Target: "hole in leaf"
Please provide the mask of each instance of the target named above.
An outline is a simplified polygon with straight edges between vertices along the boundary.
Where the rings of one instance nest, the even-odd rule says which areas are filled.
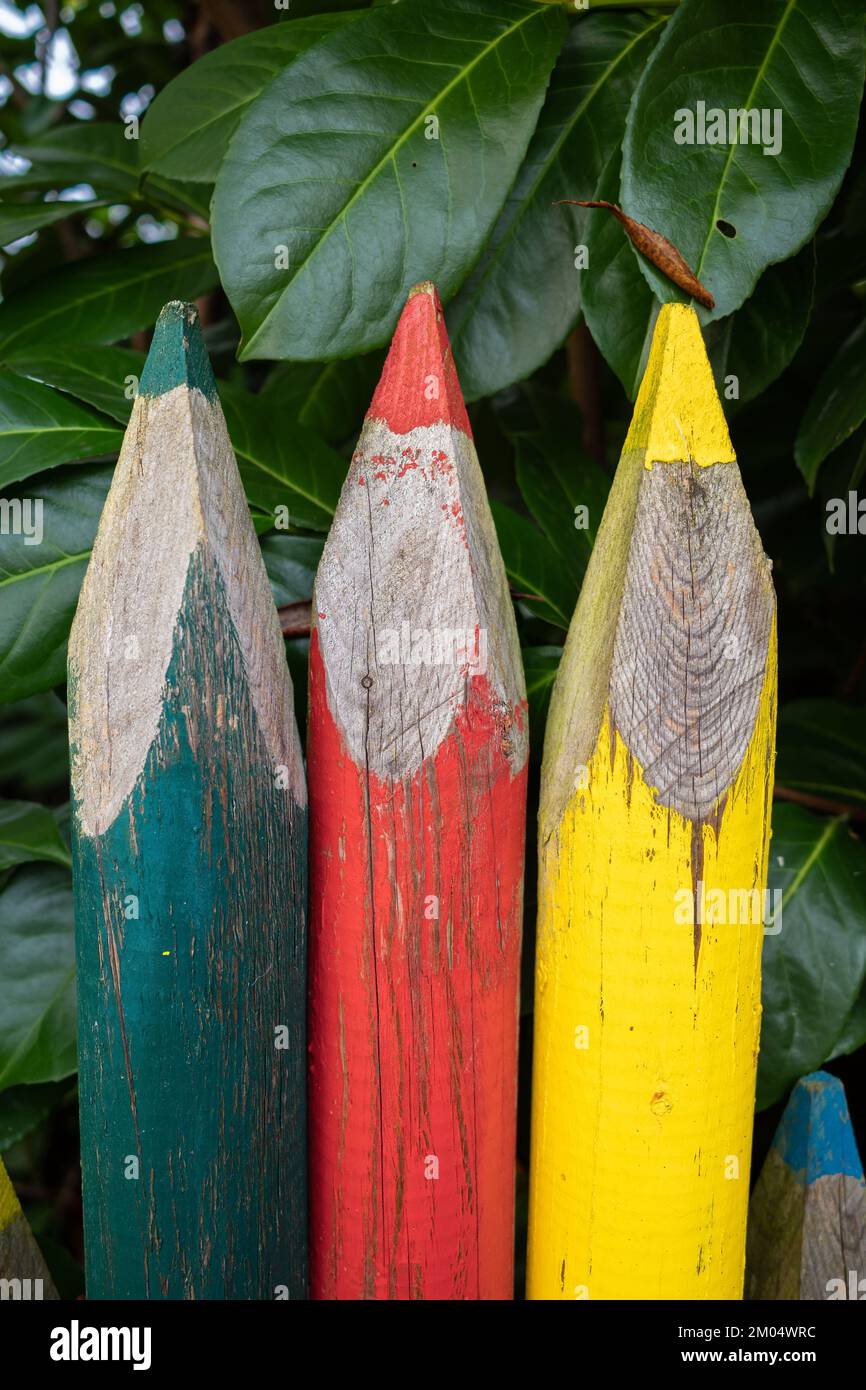
[[[729,222],[723,219],[719,219],[716,223],[716,227],[722,234],[728,238],[735,238],[737,235],[737,230],[735,226]]]

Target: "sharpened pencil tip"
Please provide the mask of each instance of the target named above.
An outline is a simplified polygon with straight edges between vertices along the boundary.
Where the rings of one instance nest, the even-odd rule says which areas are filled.
[[[180,385],[199,390],[208,400],[214,401],[217,395],[215,382],[200,327],[198,311],[193,304],[175,300],[166,304],[159,315],[139,386],[139,394],[149,397],[162,395]]]

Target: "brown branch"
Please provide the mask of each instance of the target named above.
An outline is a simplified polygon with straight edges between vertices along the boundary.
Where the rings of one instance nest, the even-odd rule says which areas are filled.
[[[844,814],[856,819],[866,819],[866,806],[842,802],[809,793],[801,792],[791,788],[776,785],[774,789],[774,798],[780,800],[802,805],[817,810],[838,814]]]
[[[311,629],[312,617],[310,601],[303,601],[281,606],[278,610],[283,638],[309,636]]]
[[[606,463],[603,413],[601,407],[599,361],[598,350],[585,322],[581,321],[566,340],[566,355],[569,395],[580,408],[583,424],[581,441],[583,448],[604,467]]]

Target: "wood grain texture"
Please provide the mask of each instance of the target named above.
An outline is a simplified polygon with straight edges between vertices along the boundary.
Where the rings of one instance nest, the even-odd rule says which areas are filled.
[[[58,1294],[43,1257],[24,1214],[3,1162],[0,1157],[0,1301],[57,1300]]]
[[[760,1009],[761,894],[765,885],[775,721],[775,618],[769,567],[754,529],[694,312],[679,306],[662,307],[645,376],[557,677],[546,734],[539,819],[540,852],[528,1281],[529,1298],[740,1298]],[[746,920],[731,920],[706,908],[722,894],[739,914],[744,893],[749,906]]]
[[[69,663],[79,1028],[79,1068],[87,1287],[90,1298],[303,1298],[306,1289],[305,1026],[306,800],[301,755],[279,623],[195,319],[189,306],[169,305],[160,318],[95,544],[70,640]]]
[[[316,580],[310,666],[311,953],[310,984],[311,1289],[316,1298],[511,1298],[512,1291],[517,1025],[527,747],[526,703],[515,626],[507,585],[435,290],[426,284],[410,295],[351,465]]]
[[[757,1182],[750,1205],[747,1246],[746,1295],[748,1299],[819,1301],[866,1297],[866,1185],[842,1082],[827,1073],[819,1072],[800,1079],[793,1090]]]

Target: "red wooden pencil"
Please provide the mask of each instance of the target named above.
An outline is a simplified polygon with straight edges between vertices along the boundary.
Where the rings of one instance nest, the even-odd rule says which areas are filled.
[[[309,769],[311,826],[310,1058],[311,1292],[315,1298],[511,1298],[518,1006],[527,750],[526,700],[514,616],[480,470],[435,288],[422,283],[409,296],[360,437],[319,567],[314,597],[310,661]]]

